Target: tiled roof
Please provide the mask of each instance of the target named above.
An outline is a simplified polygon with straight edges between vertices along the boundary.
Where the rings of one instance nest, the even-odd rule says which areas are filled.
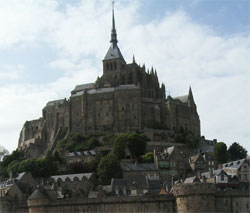
[[[125,61],[122,55],[118,46],[113,44],[112,43],[108,51],[109,52],[107,52],[105,57],[104,60],[116,59],[120,58],[121,60],[125,62]]]
[[[85,151],[79,152],[72,152],[65,154],[68,156],[66,157],[80,156],[85,156],[96,155],[96,152],[93,150],[89,151]]]
[[[89,89],[94,87],[94,83],[88,83],[86,84],[76,85],[73,91],[71,92],[76,92],[86,90],[84,89]]]
[[[185,183],[189,183],[200,182],[200,180],[195,176],[187,178],[186,178],[184,182]]]
[[[48,196],[42,192],[41,191],[40,189],[36,189],[31,195],[28,199],[28,200],[41,199],[48,199]]]
[[[47,106],[52,106],[58,104],[63,104],[65,99],[59,99],[61,100],[56,100],[48,102],[46,105]]]
[[[239,169],[244,161],[245,161],[245,159],[241,159],[241,160],[234,161],[222,164],[222,167],[225,168],[230,168]]]
[[[181,102],[186,103],[188,99],[188,95],[184,95],[184,96],[175,97],[173,98],[181,101]]]
[[[135,164],[129,163],[122,163],[121,166],[122,166],[122,170],[125,171],[153,171],[157,170],[157,169],[154,163],[139,163]]]
[[[114,92],[114,87],[109,87],[107,88],[93,89],[88,90],[87,93],[90,94],[96,94],[105,93]]]
[[[84,177],[88,179],[86,180],[89,180],[93,173],[82,173],[80,174],[75,174],[63,175],[51,176],[51,177],[56,183],[59,179],[63,182],[65,182],[67,178],[68,179],[71,181],[74,181],[75,178],[77,178],[81,181],[83,178]]]
[[[128,189],[131,189],[133,187],[137,189],[147,189],[147,184],[146,177],[143,175],[130,175],[132,176],[128,176],[126,179],[127,181],[127,185]]]

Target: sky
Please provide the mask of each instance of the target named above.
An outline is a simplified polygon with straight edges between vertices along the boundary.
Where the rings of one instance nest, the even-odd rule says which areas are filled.
[[[250,152],[250,37],[249,33],[250,21],[250,5],[249,0],[116,0],[115,9],[116,27],[120,49],[127,63],[131,63],[134,53],[137,64],[145,64],[149,69],[153,66],[157,71],[160,82],[165,82],[167,94],[173,97],[187,94],[191,85],[201,122],[201,134],[208,139],[216,139],[226,143],[228,147],[234,142],[239,143]],[[48,101],[70,97],[70,93],[77,84],[94,82],[98,76],[102,76],[102,61],[110,45],[111,17],[111,1],[99,0],[0,0],[0,143],[11,152],[17,148],[20,131],[25,121],[37,119],[42,116],[42,109]]]

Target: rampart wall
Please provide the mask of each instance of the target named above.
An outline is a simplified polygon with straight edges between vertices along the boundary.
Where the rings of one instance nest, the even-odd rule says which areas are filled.
[[[176,212],[175,207],[175,197],[171,195],[163,195],[159,196],[151,196],[119,197],[115,197],[91,199],[69,200],[55,201],[48,201],[42,200],[41,202],[38,200],[28,200],[29,213],[50,212],[100,212],[104,213],[117,212],[123,213],[124,212],[134,212],[138,213],[143,212],[163,212],[167,213],[170,212]]]

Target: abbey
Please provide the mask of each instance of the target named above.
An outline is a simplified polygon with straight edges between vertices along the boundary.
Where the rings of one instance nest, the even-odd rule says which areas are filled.
[[[133,131],[144,132],[150,129],[164,129],[172,132],[173,134],[181,130],[186,130],[191,132],[197,136],[200,136],[200,122],[193,96],[191,86],[187,95],[179,97],[165,96],[165,84],[160,85],[156,71],[152,68],[149,72],[144,66],[139,66],[136,62],[134,56],[132,63],[126,63],[118,46],[117,35],[115,25],[114,10],[112,16],[112,25],[110,46],[103,60],[103,74],[93,83],[78,85],[74,88],[69,99],[56,100],[48,102],[43,111],[43,117],[36,120],[26,122],[21,130],[18,147],[21,148],[29,147],[33,144],[40,147],[40,152],[52,149],[59,134],[67,128],[70,132],[81,132],[85,135],[90,135],[131,132]]]

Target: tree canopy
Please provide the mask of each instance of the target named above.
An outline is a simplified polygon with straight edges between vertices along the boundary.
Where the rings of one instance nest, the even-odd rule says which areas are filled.
[[[97,172],[97,174],[101,183],[105,184],[109,184],[111,178],[120,178],[122,173],[119,159],[113,154],[109,154],[107,155],[101,159],[98,165]]]
[[[135,158],[139,156],[144,154],[146,149],[146,141],[147,139],[145,135],[143,134],[136,133],[134,132],[135,133],[125,134],[121,134],[115,137],[112,150],[115,155],[120,159],[122,159],[125,155],[125,148],[128,147],[133,157]]]
[[[228,152],[228,154],[231,161],[242,159],[247,157],[247,150],[240,145],[239,143],[235,142],[229,147]]]
[[[228,158],[227,149],[227,145],[225,143],[221,142],[217,143],[214,146],[214,157],[219,163],[223,163],[227,162]]]

